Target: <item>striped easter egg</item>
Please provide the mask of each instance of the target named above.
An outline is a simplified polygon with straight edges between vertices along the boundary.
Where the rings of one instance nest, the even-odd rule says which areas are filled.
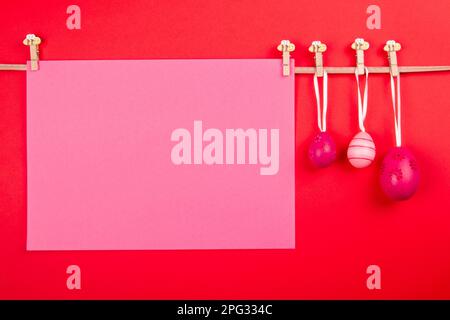
[[[373,161],[375,157],[376,151],[375,145],[373,140],[371,136],[366,132],[361,131],[352,139],[350,143],[347,151],[347,155],[348,159],[352,166],[359,168],[364,168],[370,165]]]

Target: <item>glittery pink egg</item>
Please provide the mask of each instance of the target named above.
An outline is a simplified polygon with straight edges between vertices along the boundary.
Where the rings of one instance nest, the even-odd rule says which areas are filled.
[[[370,165],[373,161],[375,157],[376,151],[375,145],[373,140],[371,136],[366,132],[361,131],[352,139],[349,145],[347,152],[347,156],[349,161],[351,165],[357,168],[364,168]]]
[[[390,150],[383,160],[381,170],[380,181],[382,189],[387,196],[394,200],[405,200],[411,197],[415,192],[418,186],[420,174],[415,158],[409,150],[403,147],[397,147]]]
[[[326,132],[321,132],[316,135],[311,144],[309,148],[309,159],[311,160],[312,164],[318,167],[322,168],[327,166],[331,164],[336,158],[336,147],[334,142],[330,135]]]

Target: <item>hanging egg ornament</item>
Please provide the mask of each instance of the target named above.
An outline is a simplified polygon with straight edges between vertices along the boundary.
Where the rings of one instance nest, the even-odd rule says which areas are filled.
[[[420,178],[420,174],[416,159],[408,149],[404,147],[395,147],[389,151],[387,155],[384,157],[381,168],[380,182],[382,190],[390,198],[394,200],[405,200],[411,197],[417,190]]]
[[[394,115],[396,147],[391,149],[384,158],[382,162],[380,177],[380,184],[382,189],[387,196],[393,200],[405,200],[410,198],[417,190],[420,178],[419,170],[416,159],[408,149],[402,146],[401,117],[400,73],[398,71],[394,72],[393,69],[392,61],[396,61],[396,52],[401,48],[400,44],[390,39],[386,44],[385,49],[389,54],[389,59],[391,66],[391,72],[390,76],[391,82],[391,91]]]
[[[357,168],[363,168],[367,167],[372,163],[374,159],[376,154],[376,150],[374,142],[371,136],[366,132],[361,131],[357,134],[353,138],[350,143],[347,152],[347,157],[351,165]]]
[[[310,145],[308,154],[310,160],[313,165],[317,167],[322,168],[329,166],[336,158],[336,146],[333,140],[330,135],[326,132],[321,132],[317,134]]]
[[[323,69],[322,60],[322,55],[326,50],[326,45],[318,41],[313,41],[312,45],[309,47],[309,51],[315,53],[316,69],[314,76],[314,90],[316,98],[317,116],[318,127],[320,131],[314,138],[309,147],[308,154],[310,160],[313,165],[319,168],[323,168],[329,166],[336,158],[336,146],[332,138],[326,131],[326,120],[328,97],[328,75],[327,71]],[[318,77],[322,77],[323,89],[322,93],[323,108],[322,110],[321,103]]]

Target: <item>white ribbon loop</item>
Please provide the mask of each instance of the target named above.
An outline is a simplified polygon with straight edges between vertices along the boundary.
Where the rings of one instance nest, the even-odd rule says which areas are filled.
[[[321,102],[319,89],[318,78],[316,74],[314,76],[314,86],[317,105],[318,127],[321,132],[325,132],[326,130],[326,124],[327,102],[327,94],[328,88],[327,90],[328,82],[328,76],[326,71],[324,71],[323,80],[323,112],[321,109]]]
[[[392,100],[394,115],[395,131],[396,145],[397,147],[401,147],[402,142],[401,131],[401,104],[400,81],[400,73],[397,77],[396,75],[397,81],[397,87],[395,90],[395,83],[394,78],[391,73],[390,79],[391,77],[391,90]]]
[[[362,132],[365,132],[364,122],[366,117],[367,112],[368,98],[368,80],[369,72],[367,66],[365,69],[365,81],[364,96],[362,100],[361,95],[361,94],[359,78],[358,70],[356,68],[355,73],[355,75],[357,84],[358,102],[358,115],[359,127]]]

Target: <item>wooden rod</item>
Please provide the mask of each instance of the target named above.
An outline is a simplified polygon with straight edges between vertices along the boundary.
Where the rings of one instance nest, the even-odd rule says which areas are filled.
[[[27,65],[25,64],[0,64],[0,70],[7,71],[26,71],[27,67]]]
[[[450,66],[400,66],[398,70],[402,73],[423,72],[450,71]],[[325,67],[325,70],[330,74],[355,74],[355,67]],[[0,64],[0,70],[9,71],[27,71],[27,64]],[[295,74],[314,74],[316,67],[295,67]],[[387,67],[368,67],[369,73],[389,73],[391,68]]]
[[[450,66],[399,66],[399,70],[401,73],[424,72],[449,71],[450,71]],[[355,67],[325,67],[324,69],[330,74],[355,74]],[[295,74],[314,74],[316,69],[315,67],[295,67]],[[367,67],[370,73],[390,73],[390,68],[386,66],[387,67]]]

